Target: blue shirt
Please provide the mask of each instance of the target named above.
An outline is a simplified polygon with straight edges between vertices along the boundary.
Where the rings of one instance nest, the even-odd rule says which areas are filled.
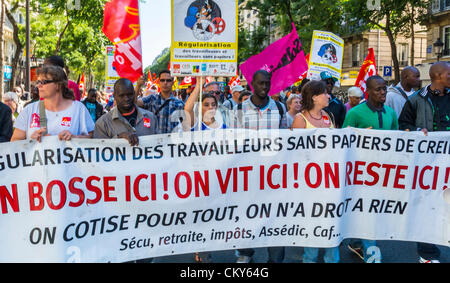
[[[96,104],[88,102],[85,103],[87,104],[85,104],[87,108],[89,113],[90,113],[91,117],[95,124],[96,120]]]
[[[201,131],[208,130],[215,130],[215,128],[211,128],[207,126],[203,121],[201,124]],[[193,127],[192,126],[191,131],[197,131],[198,129],[198,123],[199,122],[195,123]],[[225,129],[227,128],[226,124],[222,124],[223,125],[219,128],[216,129]]]
[[[158,120],[159,133],[171,133],[178,125],[184,118],[184,103],[181,99],[175,98],[172,93],[169,99],[169,102],[163,107],[162,107],[166,101],[160,94],[156,95],[151,95],[147,96],[142,99],[143,103],[143,108],[148,110],[154,113]]]

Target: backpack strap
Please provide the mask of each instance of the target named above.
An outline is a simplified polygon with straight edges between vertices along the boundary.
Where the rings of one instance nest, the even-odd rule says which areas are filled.
[[[279,126],[281,126],[282,120],[284,114],[284,110],[280,102],[276,101],[275,102],[276,104],[279,112],[280,118]]]
[[[156,115],[154,116],[158,116],[158,115],[163,108],[169,104],[172,99],[170,98],[166,100],[154,114]]]
[[[408,96],[407,95],[402,88],[401,88],[397,86],[395,86],[395,87],[406,100],[408,100]]]
[[[41,100],[39,102],[39,112],[40,124],[40,128],[47,128],[47,121],[44,102],[45,101]],[[48,130],[47,130],[42,134],[45,135],[48,133]]]

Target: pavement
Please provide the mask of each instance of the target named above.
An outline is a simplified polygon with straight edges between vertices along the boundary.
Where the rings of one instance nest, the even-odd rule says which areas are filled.
[[[381,251],[383,263],[418,263],[418,258],[416,244],[417,243],[401,241],[377,241],[377,244]],[[158,263],[193,263],[195,262],[193,254],[183,254],[179,255],[169,256],[154,258],[153,262]],[[217,251],[211,252],[211,255],[213,263],[235,263],[236,259],[235,252],[234,250],[227,250],[225,251]],[[341,263],[364,263],[361,259],[355,255],[347,248],[348,240],[344,240],[340,246],[340,251]],[[284,263],[301,263],[302,259],[303,247],[287,247],[286,249]],[[267,259],[267,248],[256,248],[252,263],[266,263]],[[450,247],[438,246],[441,252],[440,263],[450,263]],[[323,262],[323,254],[322,251],[319,255],[319,262]]]

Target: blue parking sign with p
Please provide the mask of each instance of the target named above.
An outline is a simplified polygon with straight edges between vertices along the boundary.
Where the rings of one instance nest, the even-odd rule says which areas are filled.
[[[383,69],[383,76],[386,77],[391,77],[392,75],[392,66],[384,66]]]

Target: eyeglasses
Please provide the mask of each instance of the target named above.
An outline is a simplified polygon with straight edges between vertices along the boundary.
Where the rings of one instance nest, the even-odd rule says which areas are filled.
[[[160,79],[160,82],[168,82],[168,83],[172,82],[172,79]]]
[[[215,95],[219,95],[223,92],[219,91],[211,91],[207,93],[210,93],[208,94]]]
[[[39,85],[46,85],[46,84],[58,82],[59,81],[53,80],[40,80],[36,81],[36,83],[37,87]]]

